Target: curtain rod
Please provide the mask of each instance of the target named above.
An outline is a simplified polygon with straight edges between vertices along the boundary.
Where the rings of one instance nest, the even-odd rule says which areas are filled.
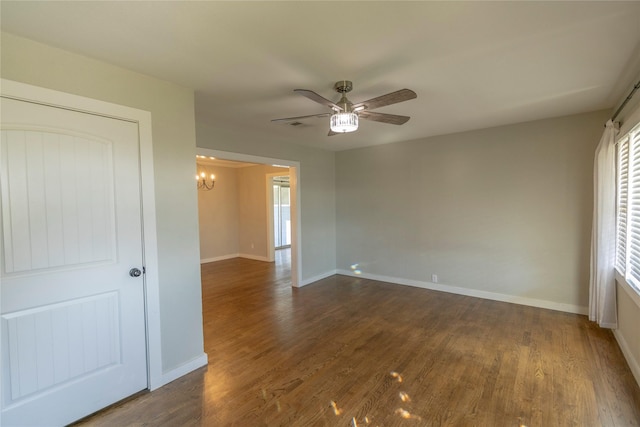
[[[626,105],[632,98],[635,92],[639,89],[640,89],[640,81],[638,81],[633,88],[629,94],[617,110],[616,110],[611,119],[611,121],[614,121]]]

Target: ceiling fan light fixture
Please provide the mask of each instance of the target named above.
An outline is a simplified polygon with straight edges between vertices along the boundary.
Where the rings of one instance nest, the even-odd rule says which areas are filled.
[[[331,131],[338,133],[343,133],[352,132],[358,129],[358,117],[356,113],[350,112],[341,112],[332,115],[330,119],[330,127]]]
[[[343,80],[336,82],[333,89],[341,95],[340,100],[335,103],[310,90],[304,89],[295,89],[294,92],[304,96],[317,103],[329,108],[334,111],[318,114],[278,119],[273,119],[272,122],[285,122],[291,125],[299,124],[298,120],[313,117],[325,117],[330,116],[330,130],[328,136],[352,132],[358,130],[359,118],[388,124],[401,125],[407,122],[411,117],[392,114],[374,112],[370,110],[414,99],[418,96],[413,90],[403,89],[383,95],[355,104],[347,99],[346,94],[352,90],[353,86],[351,81]]]

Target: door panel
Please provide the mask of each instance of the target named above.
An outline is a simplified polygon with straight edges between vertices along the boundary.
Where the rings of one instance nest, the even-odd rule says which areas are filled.
[[[9,274],[96,262],[114,261],[114,247],[115,229],[113,184],[112,145],[110,141],[100,141],[93,137],[74,136],[31,129],[4,129],[2,133],[3,182],[8,184],[2,194],[2,213],[4,220],[5,273]]]
[[[3,316],[7,324],[9,360],[18,362],[10,364],[11,394],[10,399],[14,401],[85,375],[90,374],[121,362],[119,343],[120,339],[118,324],[118,293],[108,293],[100,295],[18,312]]]
[[[0,261],[2,278],[1,297],[2,349],[2,423],[9,425],[64,425],[145,388],[147,384],[143,277],[133,278],[127,273],[131,267],[143,268],[140,199],[138,129],[135,123],[33,103],[3,98],[0,155],[2,170],[0,177],[2,228]]]

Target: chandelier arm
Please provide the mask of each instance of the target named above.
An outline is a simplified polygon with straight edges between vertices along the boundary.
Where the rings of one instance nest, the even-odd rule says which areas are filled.
[[[197,183],[197,189],[200,190],[204,191],[208,191],[214,188],[215,184],[215,177],[213,174],[207,181],[207,178],[199,175],[196,175]]]

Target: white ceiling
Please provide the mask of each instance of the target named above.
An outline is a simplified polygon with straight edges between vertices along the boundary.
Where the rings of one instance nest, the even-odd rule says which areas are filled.
[[[640,2],[585,1],[561,2],[309,2],[214,2],[208,1],[156,2],[142,1],[120,2],[17,2],[4,0],[0,3],[2,30],[193,88],[196,92],[197,118],[219,129],[220,134],[259,141],[285,141],[335,150],[380,144],[614,107],[632,86],[640,71]],[[419,98],[375,111],[412,116],[408,124],[397,126],[362,120],[356,133],[327,137],[328,118],[304,119],[304,127],[270,123],[270,119],[327,112],[326,108],[292,92],[296,88],[310,89],[334,101],[339,97],[332,89],[335,80],[352,80],[355,86],[349,97],[354,103],[406,87],[415,91]]]
[[[252,163],[242,162],[220,159],[213,157],[197,155],[196,158],[196,164],[201,164],[205,166],[214,166],[230,168],[243,168],[252,166],[256,166],[258,164]]]

